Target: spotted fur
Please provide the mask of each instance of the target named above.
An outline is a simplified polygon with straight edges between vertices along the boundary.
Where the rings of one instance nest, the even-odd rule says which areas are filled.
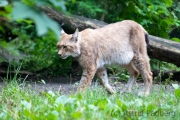
[[[143,95],[148,95],[152,84],[152,73],[150,69],[149,59],[147,54],[146,45],[146,40],[148,43],[148,34],[142,26],[135,22],[130,20],[123,20],[125,21],[114,23],[115,24],[110,24],[104,27],[96,29],[86,29],[80,32],[77,29],[74,34],[69,35],[63,32],[60,40],[57,44],[58,50],[59,50],[58,54],[64,59],[70,56],[75,57],[83,69],[82,75],[78,89],[78,92],[84,91],[90,84],[95,74],[97,74],[98,77],[107,90],[107,91],[111,93],[115,93],[115,90],[110,86],[108,82],[108,78],[106,70],[106,66],[109,65],[116,64],[120,65],[126,69],[130,73],[130,77],[124,91],[131,91],[132,86],[134,82],[140,73],[144,81],[145,86],[143,91],[138,94]]]

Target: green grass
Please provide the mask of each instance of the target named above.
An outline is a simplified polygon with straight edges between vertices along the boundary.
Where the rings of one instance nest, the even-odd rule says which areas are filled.
[[[130,120],[150,120],[154,119],[163,120],[180,120],[180,89],[178,88],[173,92],[171,92],[166,89],[162,88],[157,91],[153,89],[149,97],[140,97],[136,95],[130,93],[109,95],[104,89],[105,88],[95,86],[94,88],[89,88],[84,94],[72,95],[65,95],[50,91],[38,93],[33,90],[23,83],[19,83],[14,80],[8,83],[6,82],[4,87],[0,88],[0,119],[3,120],[77,120],[75,119],[84,120],[119,120],[123,119]],[[178,87],[180,86],[174,85]]]

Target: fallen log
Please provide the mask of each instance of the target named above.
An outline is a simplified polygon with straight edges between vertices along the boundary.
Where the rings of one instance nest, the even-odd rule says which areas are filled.
[[[152,70],[153,75],[153,79],[155,79],[156,76],[157,78],[156,82],[166,81],[170,82],[170,80],[173,80],[180,81],[180,71],[166,71]]]
[[[148,55],[152,58],[167,62],[172,63],[180,67],[180,43],[158,37],[157,37],[150,35],[149,36],[150,42],[147,48],[148,48]],[[86,28],[90,28],[94,29],[102,27],[106,25],[107,25],[107,23],[93,19],[91,19],[79,16],[73,15],[66,15],[62,13],[60,13],[56,11],[51,8],[47,7],[41,7],[42,11],[48,15],[51,18],[55,20],[60,24],[64,23],[63,29],[68,33],[73,33],[77,27],[78,27],[80,31],[86,29]]]
[[[149,38],[150,40],[150,44],[148,46],[148,55],[152,58],[158,59],[159,60],[164,61],[175,64],[176,65],[179,67],[180,67],[180,43],[165,39],[159,37],[151,36],[150,34]]]

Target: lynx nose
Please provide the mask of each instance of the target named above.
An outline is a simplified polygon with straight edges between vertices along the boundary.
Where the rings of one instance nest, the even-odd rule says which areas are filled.
[[[61,57],[62,56],[62,52],[60,51],[58,51],[58,55]]]
[[[58,53],[58,54],[61,58],[62,55]]]

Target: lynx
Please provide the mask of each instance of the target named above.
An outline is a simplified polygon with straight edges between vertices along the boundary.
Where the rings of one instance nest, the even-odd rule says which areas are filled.
[[[79,32],[77,28],[74,34],[67,34],[63,31],[61,31],[61,40],[57,43],[58,51],[59,56],[63,59],[67,58],[69,56],[76,58],[76,59],[82,67],[83,71],[79,85],[76,92],[83,92],[90,85],[93,78],[95,74],[96,74],[100,81],[109,93],[115,93],[115,91],[108,81],[107,71],[106,70],[106,66],[113,65],[111,64],[119,65],[123,67],[130,73],[130,77],[126,86],[123,91],[128,91],[130,92],[133,85],[140,73],[144,81],[144,89],[138,94],[145,96],[149,95],[152,84],[152,73],[150,69],[149,58],[147,54],[146,45],[148,42],[148,34],[144,28],[139,24],[133,21],[129,20],[125,20],[117,23],[110,24],[101,28],[93,29],[86,29],[80,32]]]

